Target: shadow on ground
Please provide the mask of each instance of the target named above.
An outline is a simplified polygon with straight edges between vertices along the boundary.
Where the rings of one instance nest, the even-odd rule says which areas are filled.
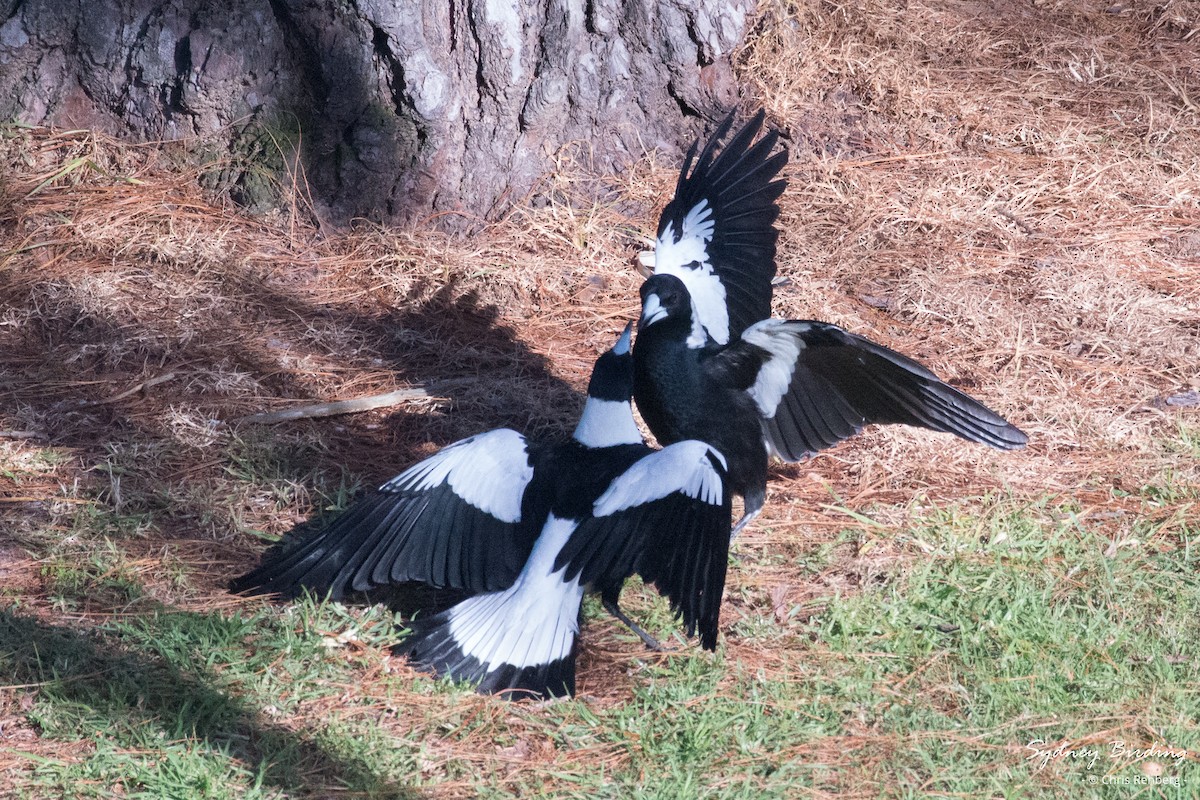
[[[119,636],[100,631],[83,632],[4,610],[0,612],[0,661],[8,683],[39,686],[38,692],[54,701],[72,703],[98,727],[158,729],[166,741],[195,740],[211,751],[240,761],[262,782],[299,797],[323,797],[348,791],[381,798],[419,798],[421,793],[381,776],[359,759],[330,751],[310,734],[268,722],[220,686],[220,678],[204,667],[200,652],[192,669],[180,670],[158,654],[131,646]],[[167,636],[182,628],[232,625],[224,617],[166,610],[149,618],[152,626],[162,626]]]
[[[435,447],[501,425],[537,435],[566,432],[581,404],[576,389],[551,372],[548,362],[499,321],[499,311],[453,283],[420,292],[424,299],[393,310],[310,304],[254,280],[241,274],[226,282],[227,297],[213,302],[222,310],[182,331],[176,317],[164,317],[161,325],[123,315],[121,306],[80,308],[46,282],[0,285],[0,295],[9,308],[26,310],[25,324],[0,331],[0,429],[28,431],[39,445],[65,449],[78,463],[76,474],[85,492],[123,515],[150,514],[167,536],[225,538],[249,526],[239,515],[239,489],[254,483],[332,493],[349,480],[371,485],[391,477]],[[293,400],[298,404],[369,394],[381,382],[427,386],[439,405],[400,406],[369,413],[265,425],[236,425],[237,418]],[[0,504],[0,523],[28,514],[45,516],[42,502]]]

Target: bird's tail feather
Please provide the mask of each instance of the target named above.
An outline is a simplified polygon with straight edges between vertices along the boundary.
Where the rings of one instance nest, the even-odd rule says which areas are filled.
[[[545,698],[574,695],[575,684],[576,637],[580,602],[584,591],[573,582],[561,584],[562,592],[532,591],[520,581],[505,591],[476,595],[439,614],[411,621],[411,634],[393,649],[394,654],[405,655],[415,667],[474,684],[480,693],[500,694],[508,699]]]

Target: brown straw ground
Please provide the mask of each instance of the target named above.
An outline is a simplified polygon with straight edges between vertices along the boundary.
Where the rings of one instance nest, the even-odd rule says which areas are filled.
[[[722,627],[797,606],[817,614],[820,597],[848,591],[924,553],[905,525],[934,506],[986,509],[1004,497],[1026,502],[1049,521],[1073,513],[1121,543],[1147,509],[1137,490],[1167,484],[1196,487],[1200,330],[1200,3],[895,2],[801,3],[764,0],[753,35],[737,56],[749,107],[762,104],[792,152],[783,210],[776,315],[829,320],[912,355],[1001,412],[1031,435],[1027,450],[1003,454],[924,432],[874,429],[805,464],[776,467],[765,513],[736,543]],[[6,128],[0,148],[0,519],[17,546],[68,526],[80,503],[153,518],[129,545],[147,592],[173,607],[196,610],[240,607],[221,587],[262,549],[247,529],[279,534],[311,514],[342,475],[372,483],[456,438],[502,424],[537,434],[562,433],[572,424],[592,360],[638,310],[635,256],[673,185],[679,164],[650,155],[623,176],[596,177],[569,151],[539,189],[549,203],[521,208],[469,240],[429,230],[322,229],[310,221],[300,180],[290,210],[253,218],[207,195],[186,144],[132,146],[91,132]],[[440,756],[498,770],[551,769],[565,754],[539,745],[537,710],[443,695],[403,697],[372,676],[408,668],[370,652],[348,698],[377,697],[399,729],[414,724],[405,704],[446,704],[446,715],[478,714],[476,735],[431,747],[429,770]],[[597,705],[628,699],[635,664],[655,659],[601,618],[586,628],[580,667],[580,695]],[[254,412],[383,392],[422,385],[432,396],[394,409],[258,429],[225,424]],[[727,635],[727,659],[780,675],[799,668],[784,638]],[[0,575],[28,607],[50,616],[37,563],[6,543],[0,553]],[[793,564],[846,529],[864,530],[867,544],[839,546],[828,565],[799,574]],[[850,730],[804,757],[835,765],[874,734]],[[486,734],[490,716],[531,734],[509,749],[493,746]],[[1160,536],[1195,512],[1188,501],[1163,501]],[[288,456],[265,481],[242,473],[282,447]],[[288,723],[299,727],[332,711],[314,704]],[[594,761],[617,766],[623,752],[595,752]],[[471,786],[446,784],[439,794],[469,796]],[[76,625],[105,618],[84,609]]]

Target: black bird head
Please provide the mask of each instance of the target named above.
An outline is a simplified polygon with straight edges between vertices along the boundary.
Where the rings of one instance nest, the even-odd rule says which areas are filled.
[[[665,320],[670,320],[690,326],[693,314],[691,296],[686,286],[678,277],[668,274],[657,274],[652,276],[643,283],[640,289],[642,301],[642,313],[639,323],[639,331]]]
[[[633,363],[630,346],[632,323],[628,323],[614,346],[599,357],[595,363],[588,386],[588,397],[600,400],[629,402],[632,396],[633,376]]]
[[[630,346],[632,323],[628,323],[613,347],[598,358],[594,366],[588,388],[588,398],[578,424],[573,435],[576,440],[588,447],[594,448],[628,444],[642,444],[642,439],[633,416],[631,402],[633,390],[633,359]]]

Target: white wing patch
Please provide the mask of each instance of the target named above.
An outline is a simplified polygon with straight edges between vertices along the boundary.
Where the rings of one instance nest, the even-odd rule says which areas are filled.
[[[763,417],[767,419],[773,418],[782,398],[789,388],[797,360],[805,347],[804,342],[794,333],[798,325],[781,320],[767,319],[754,324],[743,332],[742,339],[767,351],[770,355],[761,368],[755,381],[748,392],[755,401]]]
[[[614,480],[594,504],[593,512],[596,517],[605,516],[662,499],[676,492],[712,505],[720,505],[723,501],[723,480],[707,457],[710,452],[726,467],[725,457],[705,443],[693,439],[676,443],[640,459]]]
[[[454,493],[465,502],[507,523],[518,523],[521,518],[521,503],[524,491],[533,475],[533,469],[529,462],[525,438],[511,429],[497,429],[456,442],[410,468],[381,486],[381,491],[431,490],[445,481]]]
[[[691,305],[691,330],[686,343],[689,348],[696,349],[705,346],[708,340],[708,332],[703,323],[704,317],[696,303],[695,297],[693,294]],[[726,341],[728,338],[728,323],[726,314],[725,320]],[[717,281],[723,297],[725,288]],[[720,306],[721,313],[726,313],[723,301]]]
[[[676,238],[675,225],[668,225],[656,241],[654,259],[654,272],[658,274],[671,274],[681,279],[692,296],[694,307],[694,318],[709,336],[719,344],[727,344],[729,339],[729,322],[725,288],[713,270],[707,247],[714,234],[713,212],[707,200],[703,199],[685,215],[681,234]],[[705,340],[702,336],[699,344],[691,344],[697,335],[694,331],[688,346],[702,346]]]
[[[714,224],[712,210],[707,201],[702,199],[684,218],[682,230],[677,239],[674,225],[669,225],[657,239],[655,249],[655,272],[679,275],[677,271],[693,263],[707,264],[709,260],[706,245],[711,241],[714,231]]]
[[[450,633],[464,653],[490,666],[489,672],[505,664],[520,668],[548,663],[565,657],[570,653],[578,628],[578,610],[584,591],[576,578],[569,582],[562,581],[566,566],[554,573],[549,572],[558,554],[578,525],[576,521],[559,519],[550,515],[521,574],[509,589],[472,597],[455,606],[450,613]]]

